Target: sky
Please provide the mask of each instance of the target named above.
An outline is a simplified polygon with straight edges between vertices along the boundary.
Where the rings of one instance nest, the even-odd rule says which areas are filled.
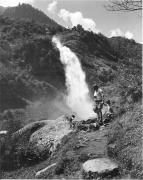
[[[10,6],[14,6],[18,5],[19,1],[21,3],[28,3],[41,10],[48,16],[60,24],[66,27],[70,27],[70,28],[77,25],[77,24],[81,24],[85,30],[93,31],[93,32],[97,33],[101,32],[103,34],[108,37],[119,36],[123,36],[129,39],[134,39],[138,42],[142,43],[143,42],[142,37],[142,12],[140,11],[128,12],[115,12],[107,11],[104,6],[105,5],[109,3],[109,0],[0,0],[0,6],[4,6],[5,7]]]

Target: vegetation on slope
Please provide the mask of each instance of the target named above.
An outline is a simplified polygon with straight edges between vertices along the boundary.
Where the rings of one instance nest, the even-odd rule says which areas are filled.
[[[7,18],[1,17],[0,19],[1,29],[0,28],[1,35],[0,48],[1,82],[1,93],[3,105],[1,105],[1,111],[2,111],[8,108],[19,108],[23,107],[17,102],[13,100],[21,97],[27,99],[31,101],[34,97],[38,97],[43,94],[49,95],[49,98],[53,94],[51,90],[55,84],[55,89],[64,89],[64,72],[63,67],[59,60],[59,53],[54,47],[49,36],[43,38],[40,36],[45,36],[45,27],[42,25],[38,25],[37,23],[33,23],[29,21],[15,21]],[[14,103],[16,105],[17,103],[17,107],[10,105]],[[11,100],[5,100],[10,98],[10,96]]]
[[[86,73],[87,77],[87,83],[93,85],[95,82],[102,86],[116,83],[115,84],[115,89],[117,87],[121,94],[121,87],[120,91],[118,87],[119,86],[125,88],[125,92],[129,88],[141,89],[141,64],[142,48],[141,44],[136,43],[135,41],[124,38],[114,38],[114,42],[112,39],[108,38],[101,34],[98,35],[88,31],[84,31],[82,27],[79,25],[68,32],[63,32],[63,35],[61,35],[61,39],[65,45],[69,47],[78,56],[81,61],[82,66]],[[118,44],[120,44],[121,48],[118,48]],[[117,86],[116,82],[118,81],[118,86]]]
[[[1,6],[0,7],[0,15],[3,14],[6,8],[5,8]]]
[[[1,16],[0,19],[0,100],[1,98],[0,105],[1,120],[0,130],[4,129],[13,132],[27,123],[44,118],[56,117],[62,113],[61,108],[63,107],[57,108],[55,98],[60,98],[61,93],[64,89],[65,80],[63,67],[59,60],[59,52],[56,50],[51,42],[51,38],[48,34],[45,39],[46,32],[45,26],[30,21],[20,20],[12,20],[8,18]],[[58,111],[52,115],[53,111]]]
[[[23,20],[22,19],[26,20],[30,20],[44,24],[45,24],[49,27],[53,28],[57,28],[61,26],[59,25],[55,22],[55,21],[51,19],[41,11],[37,9],[36,9],[30,5],[28,4],[19,4],[18,6],[14,7],[9,7],[4,11],[3,16],[15,19]]]
[[[122,177],[126,177],[126,175],[132,178],[143,178],[142,171],[141,146],[142,142],[141,141],[142,133],[141,135],[142,122],[142,118],[141,105],[140,101],[142,97],[142,78],[141,74],[142,70],[141,66],[142,48],[141,44],[136,43],[135,41],[120,37],[117,37],[109,39],[103,36],[102,34],[98,35],[91,33],[93,32],[84,31],[79,26],[69,33],[63,35],[63,39],[64,43],[70,47],[77,55],[80,59],[84,69],[87,75],[87,80],[89,84],[97,83],[103,86],[105,93],[105,97],[111,100],[112,104],[116,117],[115,122],[109,127],[108,142],[109,143],[108,150],[108,155],[116,160],[121,163],[121,171]],[[87,52],[90,52],[90,55],[87,55]]]
[[[128,137],[132,131],[128,130],[132,125],[131,129],[135,129],[133,132],[139,143],[140,136],[138,132],[139,123],[141,119],[139,109],[133,110],[134,102],[136,103],[142,98],[141,83],[141,45],[132,40],[128,40],[124,38],[116,38],[110,39],[101,34],[96,34],[86,31],[80,26],[75,27],[70,30],[62,30],[57,29],[53,32],[49,27],[48,33],[45,25],[42,25],[32,21],[22,20],[14,20],[4,17],[0,17],[0,99],[3,99],[0,102],[0,126],[1,130],[9,130],[10,132],[14,132],[29,122],[45,118],[54,117],[50,114],[57,116],[61,113],[65,112],[64,107],[60,112],[59,108],[60,106],[64,106],[60,104],[57,105],[57,101],[54,102],[58,107],[52,106],[53,100],[61,91],[65,93],[65,81],[64,68],[59,59],[59,52],[53,45],[51,41],[52,35],[54,33],[61,37],[62,42],[72,50],[79,58],[81,62],[83,70],[86,72],[87,78],[87,82],[90,88],[95,83],[99,84],[104,89],[106,98],[111,99],[114,110],[119,119],[116,120],[111,129],[111,134],[109,134],[109,146],[111,143],[113,138],[117,147],[113,153],[108,152],[112,156],[120,151],[122,148],[120,145],[122,141],[125,146],[123,149],[128,154],[126,160],[121,162],[123,167],[131,163],[132,164],[129,168],[132,177],[141,178],[141,171],[137,172],[137,167],[141,168],[140,161],[138,166],[137,157],[131,158],[135,148],[139,152],[138,144],[135,144],[136,148],[130,147],[128,143],[126,146],[126,136],[129,143],[134,144],[136,140],[128,138]],[[125,137],[117,138],[116,126],[118,126],[120,120],[125,123],[125,128],[117,128],[120,135],[124,131]],[[72,166],[68,161],[67,166],[65,168],[65,172],[71,172],[67,168]],[[133,119],[138,119],[137,122],[133,121],[133,124],[130,124],[131,118],[130,114],[133,115]],[[124,157],[124,153],[122,151],[121,156],[117,155],[117,161]],[[136,170],[133,173],[133,167],[135,163]],[[130,154],[127,148],[132,149]],[[65,148],[70,148],[69,143]],[[59,159],[62,157],[64,149]],[[132,110],[136,113],[132,114]],[[75,161],[78,162],[78,157]],[[62,98],[57,100],[61,101]]]
[[[141,102],[137,102],[139,103],[135,103],[133,108],[125,113],[120,118],[118,117],[116,121],[110,126],[110,130],[108,134],[108,155],[112,158],[116,159],[120,163],[121,169],[123,175],[127,175],[128,174],[130,178],[135,178],[142,179],[143,177],[143,170],[142,153],[142,117]]]

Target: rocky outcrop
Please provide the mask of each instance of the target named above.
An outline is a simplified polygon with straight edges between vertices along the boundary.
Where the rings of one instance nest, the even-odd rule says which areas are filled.
[[[20,129],[14,133],[12,134],[12,138],[13,140],[18,139],[22,136],[26,134],[30,131],[31,136],[32,134],[33,133],[42,127],[48,124],[49,122],[49,120],[42,120],[40,121],[34,122],[27,125]]]
[[[70,125],[68,121],[67,120],[66,116],[61,116],[61,117],[55,120],[49,120],[47,125],[44,126],[38,130],[33,133],[30,138],[28,148],[26,154],[31,158],[41,159],[42,158],[46,156],[47,157],[49,157],[51,153],[55,150],[58,144],[60,144],[62,138],[70,132],[73,131],[70,129]]]
[[[82,164],[84,165],[82,165],[83,171],[83,176],[85,179],[89,179],[101,177],[106,177],[110,175],[110,176],[114,176],[118,174],[118,165],[114,162],[107,158],[99,158],[95,159],[89,160]]]

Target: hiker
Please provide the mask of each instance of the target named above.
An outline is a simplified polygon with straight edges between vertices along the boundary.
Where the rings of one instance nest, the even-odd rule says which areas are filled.
[[[75,119],[75,115],[70,115],[72,116],[68,117],[68,120],[70,124],[70,128],[74,127],[73,126],[73,120]]]
[[[109,99],[108,101],[106,101],[107,110],[107,114],[110,114],[108,115],[113,114],[113,109],[111,107],[111,103]]]
[[[102,110],[104,102],[104,95],[102,89],[100,88],[96,85],[95,84],[93,88],[94,90],[94,109],[93,109],[96,114],[97,112],[99,123],[100,124],[104,123],[102,121]]]
[[[72,123],[75,117],[75,115],[72,115],[69,120],[70,122],[71,123]]]
[[[107,103],[104,103],[106,109],[104,121],[104,123],[103,121],[104,125],[108,124],[112,119],[114,114],[113,109],[112,109],[110,100],[109,100],[107,101],[105,102]]]

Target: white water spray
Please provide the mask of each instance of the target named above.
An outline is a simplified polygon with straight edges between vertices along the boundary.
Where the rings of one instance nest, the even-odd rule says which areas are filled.
[[[72,111],[76,112],[77,115],[82,118],[88,118],[92,116],[95,116],[95,114],[93,111],[92,102],[89,96],[89,91],[85,78],[86,80],[85,74],[82,69],[79,60],[75,54],[67,47],[62,45],[60,41],[57,37],[53,37],[52,41],[55,43],[60,52],[60,59],[63,64],[65,68],[66,83],[68,94],[66,98],[67,104],[72,110]]]

